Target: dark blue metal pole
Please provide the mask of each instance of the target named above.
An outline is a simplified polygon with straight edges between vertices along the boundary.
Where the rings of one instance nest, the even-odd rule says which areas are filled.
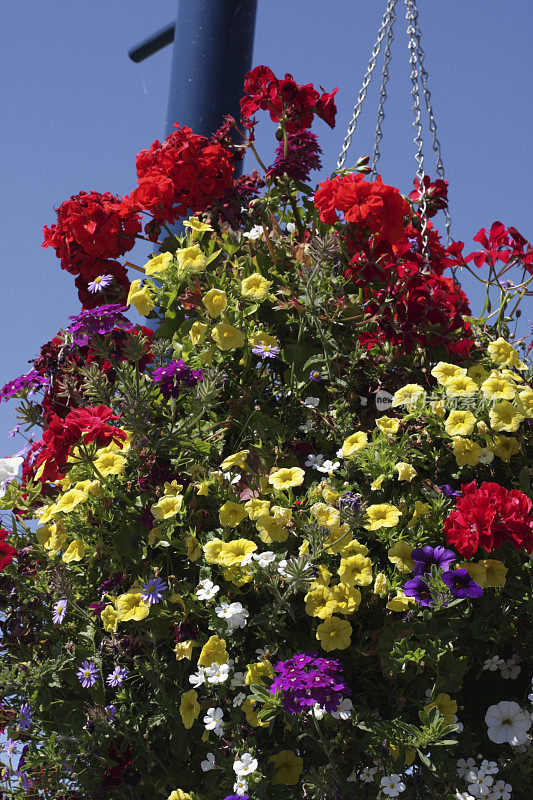
[[[176,19],[171,72],[166,134],[172,133],[174,122],[191,127],[198,134],[209,136],[220,126],[225,114],[231,114],[238,120],[240,115],[239,102],[242,92],[245,73],[251,69],[257,0],[180,0]]]

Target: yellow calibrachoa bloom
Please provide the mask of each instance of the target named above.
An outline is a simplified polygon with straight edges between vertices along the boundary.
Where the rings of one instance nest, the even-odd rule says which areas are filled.
[[[270,501],[257,498],[250,498],[244,505],[250,520],[255,521],[264,516],[268,515],[270,511]]]
[[[329,528],[337,527],[340,523],[340,514],[339,510],[320,502],[313,504],[310,509],[311,513],[319,523],[321,526]]]
[[[336,609],[337,604],[332,592],[327,586],[317,586],[306,594],[304,598],[305,604],[305,610],[308,615],[313,617],[317,617],[324,620],[332,616]]]
[[[476,418],[472,412],[467,410],[452,410],[445,422],[445,431],[450,436],[467,436],[471,434],[476,424]]]
[[[326,503],[335,507],[341,495],[341,493],[335,491],[327,484],[323,484],[321,492],[323,497]]]
[[[340,583],[332,587],[331,594],[335,602],[335,606],[334,611],[345,616],[350,616],[359,608],[361,600],[361,594],[360,590],[344,583]]]
[[[241,709],[245,714],[248,724],[252,727],[268,727],[268,722],[260,719],[258,715],[264,706],[256,708],[256,704],[252,701],[251,697],[247,697],[241,705]]]
[[[237,466],[242,469],[246,469],[246,459],[250,452],[249,450],[243,450],[226,457],[220,465],[220,470],[227,470],[234,466]]]
[[[406,573],[412,571],[414,568],[414,563],[410,556],[413,549],[408,543],[402,540],[398,540],[388,551],[388,558],[401,572]]]
[[[201,557],[202,553],[202,549],[200,544],[196,536],[189,534],[185,540],[186,550],[188,558],[193,562],[197,561]]]
[[[445,693],[439,693],[434,701],[424,706],[424,709],[427,713],[432,707],[437,707],[440,713],[444,718],[445,724],[453,724],[454,716],[457,711],[457,702],[451,699],[449,695]]]
[[[47,524],[36,530],[36,536],[39,543],[42,546],[46,549],[55,553],[61,549],[67,537],[63,523],[58,522],[54,524]]]
[[[526,417],[531,418],[533,417],[533,388],[527,387],[519,392],[519,409]]]
[[[404,481],[411,482],[417,473],[414,467],[406,462],[399,462],[395,464],[395,468],[398,472],[398,480]]]
[[[264,344],[271,347],[278,346],[278,341],[276,337],[269,334],[262,330],[258,330],[253,333],[249,338],[250,345],[253,347],[260,344]]]
[[[431,409],[435,416],[439,418],[444,418],[446,411],[446,403],[442,400],[438,400],[434,401],[431,401],[430,404]]]
[[[177,789],[172,792],[166,800],[192,800],[190,794],[185,792],[181,789]]]
[[[241,293],[243,297],[249,298],[254,300],[257,302],[261,302],[267,298],[272,282],[264,278],[261,274],[256,272],[241,281]]]
[[[190,330],[189,334],[192,344],[196,346],[204,342],[205,340],[208,328],[208,325],[198,320],[193,323]]]
[[[273,784],[294,785],[298,783],[301,774],[303,770],[303,759],[295,755],[293,751],[288,750],[284,750],[279,753],[270,757],[269,762],[274,764],[276,771],[275,775],[272,781]]]
[[[346,557],[342,557],[340,563],[338,570],[339,577],[343,583],[349,586],[359,585],[364,586],[369,585],[372,581],[372,565],[370,559],[361,554],[357,554]]]
[[[150,290],[148,286],[143,286],[141,289],[141,279],[137,279],[131,282],[131,283],[126,303],[128,305],[133,305],[139,313],[144,316],[148,316],[155,306]]]
[[[344,543],[340,551],[342,556],[346,558],[350,556],[359,554],[363,555],[367,555],[368,549],[364,544],[360,543],[357,539],[354,539],[348,543]]]
[[[265,659],[264,661],[252,663],[247,665],[247,672],[245,678],[245,685],[259,684],[263,684],[263,677],[274,679],[275,675],[275,671],[273,666],[270,661]]]
[[[366,513],[369,521],[364,527],[368,530],[372,531],[384,527],[392,527],[396,526],[402,513],[400,510],[393,505],[385,503],[368,506]]]
[[[481,364],[477,364],[470,367],[467,372],[467,374],[479,387],[489,376],[489,372]]]
[[[431,371],[431,375],[435,377],[440,385],[444,385],[449,378],[463,376],[467,374],[467,370],[456,365],[440,361]]]
[[[469,397],[475,395],[478,390],[477,384],[470,378],[466,375],[448,378],[444,385],[447,397]]]
[[[346,649],[351,645],[351,639],[352,627],[348,621],[332,616],[324,622],[319,625],[316,632],[316,637],[320,642],[322,649],[328,652],[337,649],[341,650]]]
[[[387,434],[392,435],[398,432],[399,426],[399,420],[388,416],[383,416],[375,420],[376,425],[383,433]]]
[[[278,523],[285,526],[290,524],[292,520],[292,509],[279,506],[272,506],[271,512],[275,519]]]
[[[520,414],[516,407],[508,401],[500,401],[492,406],[489,412],[489,418],[491,427],[498,432],[502,431],[512,433],[517,431],[521,422],[524,420],[524,416]]]
[[[220,350],[226,351],[232,349],[243,347],[245,340],[244,333],[240,330],[231,325],[226,321],[222,321],[215,325],[211,334],[212,339],[215,341]]]
[[[193,240],[199,237],[203,232],[213,231],[212,226],[199,220],[197,217],[194,216],[182,222],[183,226],[189,228],[191,232],[191,236]]]
[[[207,563],[220,563],[219,558],[225,543],[222,539],[214,538],[206,543],[203,547],[204,556]]]
[[[478,464],[482,448],[479,444],[469,439],[460,437],[453,437],[453,450],[458,466],[466,466],[464,465],[474,466]]]
[[[176,256],[178,263],[178,272],[184,276],[197,273],[203,271],[206,265],[207,259],[203,252],[197,244],[177,251]]]
[[[483,588],[504,588],[506,581],[506,575],[508,571],[503,562],[493,559],[484,559],[477,562],[471,562],[458,565],[459,568],[466,569],[470,576]]]
[[[198,666],[211,666],[212,662],[219,665],[227,663],[229,659],[229,655],[226,649],[226,641],[213,634],[204,645],[200,653],[198,661]]]
[[[486,399],[493,401],[498,400],[513,400],[517,392],[515,385],[496,372],[492,372],[489,376],[481,385],[481,390]]]
[[[283,490],[301,485],[304,481],[305,473],[303,469],[298,467],[292,467],[288,468],[281,468],[271,473],[268,478],[269,483],[277,490]]]
[[[82,540],[78,539],[72,542],[71,542],[67,550],[63,553],[62,558],[63,562],[67,563],[76,562],[81,560],[85,553],[86,547]]]
[[[109,475],[119,475],[124,472],[126,465],[126,459],[117,453],[109,452],[110,453],[97,454],[97,457],[93,463],[98,472],[105,477]]]
[[[169,496],[165,495],[158,500],[159,501],[151,506],[151,512],[155,519],[160,520],[168,519],[176,515],[181,510],[183,503],[183,495],[178,494],[178,495]]]
[[[243,519],[247,517],[247,511],[243,505],[232,501],[227,501],[219,508],[219,516],[220,524],[224,527],[237,527]]]
[[[430,505],[417,500],[415,503],[415,509],[412,517],[408,524],[408,527],[414,527],[419,518],[428,515],[431,509]]]
[[[173,254],[169,252],[164,252],[153,257],[144,265],[144,269],[147,276],[157,275],[163,273],[167,270],[173,259]]]
[[[200,704],[197,702],[198,694],[193,688],[182,695],[179,709],[182,720],[186,729],[190,729],[200,713]]]
[[[191,660],[194,646],[196,646],[196,642],[193,640],[184,640],[186,641],[179,642],[175,645],[174,650],[176,656],[176,660],[180,661],[186,659]]]
[[[492,442],[489,441],[488,446],[490,450],[504,462],[509,462],[512,456],[519,452],[520,449],[518,441],[514,436],[494,435]]]
[[[119,621],[123,622],[132,620],[139,621],[147,617],[150,609],[149,605],[143,601],[141,592],[134,591],[130,591],[123,594],[118,597],[116,603],[116,609],[118,613]]]
[[[214,288],[212,288],[203,296],[202,301],[208,312],[211,317],[217,317],[227,309],[227,296],[225,291]]]
[[[348,457],[355,453],[360,451],[367,447],[368,443],[368,437],[366,432],[360,431],[351,435],[345,439],[342,445],[342,453],[344,457]]]
[[[403,405],[409,408],[416,405],[420,402],[425,402],[426,392],[423,387],[417,384],[407,384],[394,393],[392,403],[392,407]]]
[[[487,348],[488,353],[494,363],[498,365],[517,366],[520,361],[518,352],[502,337],[500,337],[489,344]]]
[[[238,539],[228,542],[224,542],[218,557],[218,563],[226,567],[236,566],[240,565],[245,556],[257,550],[257,543],[246,539]]]
[[[386,609],[397,612],[403,612],[407,610],[410,602],[413,602],[413,598],[407,597],[402,591],[398,591],[395,597],[391,598],[386,605]]]
[[[106,632],[116,632],[118,627],[119,618],[119,614],[111,604],[108,604],[101,613],[100,618],[102,622],[103,627]]]
[[[370,485],[370,490],[373,491],[378,491],[380,490],[383,483],[387,476],[384,474],[380,474]]]
[[[63,512],[64,513],[70,513],[76,507],[88,499],[88,491],[84,491],[74,488],[69,490],[59,497],[53,508],[53,513]]]
[[[374,583],[373,592],[381,597],[387,593],[387,579],[384,573],[380,572],[376,576]]]
[[[280,542],[286,541],[288,537],[288,530],[275,516],[267,514],[259,517],[256,522],[256,527],[263,542],[269,544],[275,541]]]

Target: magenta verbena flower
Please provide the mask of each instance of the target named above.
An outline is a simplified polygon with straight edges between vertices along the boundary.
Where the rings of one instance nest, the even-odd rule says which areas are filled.
[[[123,312],[127,310],[127,306],[116,304],[110,304],[106,305],[102,305],[94,309],[84,311],[77,315],[68,318],[73,321],[66,332],[72,334],[72,339],[75,344],[81,347],[88,345],[91,337],[96,334],[103,335],[110,333],[113,329],[118,328],[122,330],[130,330],[134,327],[133,323],[124,316]]]
[[[183,360],[180,359],[171,361],[163,367],[158,368],[153,371],[152,376],[153,380],[158,383],[162,394],[167,400],[171,397],[176,398],[180,395],[181,384],[183,384],[189,387],[195,386],[203,377],[203,370],[192,370]]]
[[[276,158],[273,164],[266,173],[267,177],[280,177],[286,174],[294,180],[307,181],[310,171],[321,168],[321,161],[319,155],[322,151],[318,143],[317,137],[312,132],[304,130],[293,133],[288,133],[287,150],[286,157],[284,144],[282,140],[276,150]]]
[[[91,661],[84,661],[79,669],[78,668],[77,676],[83,688],[91,688],[96,682],[96,678],[98,674],[98,671],[95,663]]]
[[[279,691],[282,695],[284,708],[291,713],[300,713],[317,704],[324,708],[329,713],[336,711],[341,701],[346,695],[351,694],[351,689],[344,683],[341,663],[335,659],[320,657],[317,652],[311,653],[298,653],[284,661],[279,661],[273,666],[276,674],[269,691],[273,694]]]
[[[30,394],[42,386],[49,386],[50,380],[48,377],[39,375],[35,370],[31,371],[8,382],[0,389],[0,402],[9,400],[20,392],[26,389],[30,389]]]

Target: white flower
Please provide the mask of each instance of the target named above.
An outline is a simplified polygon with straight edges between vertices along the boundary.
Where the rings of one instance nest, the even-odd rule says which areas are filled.
[[[198,667],[198,671],[195,673],[189,676],[189,681],[195,689],[199,688],[201,686],[205,683],[205,677],[206,679],[205,671],[203,667]]]
[[[246,698],[246,695],[242,692],[240,692],[234,697],[233,702],[233,707],[240,707]]]
[[[346,778],[347,782],[356,782],[358,779],[357,773],[356,773],[355,769],[354,769],[347,779]]]
[[[196,596],[201,600],[209,600],[213,598],[218,592],[220,588],[219,586],[214,584],[211,580],[207,579],[199,580],[199,587],[196,591]]]
[[[238,777],[242,777],[255,772],[258,767],[258,760],[252,756],[253,755],[247,752],[242,754],[241,758],[236,760],[233,765],[233,769]]]
[[[310,707],[308,711],[308,715],[315,718],[317,720],[321,720],[326,712],[324,708],[317,703]]]
[[[359,774],[359,780],[362,782],[371,783],[375,775],[378,770],[378,766],[373,766],[371,767],[364,767]]]
[[[344,457],[343,451],[341,446],[336,452],[336,457],[340,459],[343,459]]]
[[[210,752],[211,753],[207,753],[206,758],[200,765],[203,772],[209,771],[215,767],[215,758],[214,754]]]
[[[517,678],[521,671],[521,667],[517,663],[516,657],[507,660],[500,668],[501,676],[505,679],[509,679],[513,680]]]
[[[486,659],[483,666],[483,670],[493,671],[493,672],[497,670],[505,663],[504,660],[497,655],[494,655],[493,657]]]
[[[390,776],[385,776],[380,780],[380,785],[384,793],[390,797],[396,797],[405,790],[406,786],[401,780],[399,774],[393,774]]]
[[[256,240],[264,236],[263,226],[259,225],[254,225],[250,231],[243,233],[244,237],[250,240]]]
[[[228,602],[223,601],[220,606],[215,607],[215,612],[219,618],[224,619],[227,623],[227,632],[232,633],[238,628],[243,628],[247,623],[247,617],[249,616],[249,612],[244,608],[240,602],[226,603]]]
[[[288,561],[284,559],[279,561],[277,572],[283,577],[287,577],[287,573],[286,569]]]
[[[494,453],[487,448],[482,448],[479,454],[478,459],[479,463],[484,464],[491,464],[494,459]]]
[[[530,728],[532,723],[530,715],[524,710],[514,701],[500,701],[498,704],[490,706],[487,711],[485,717],[485,721],[488,727],[487,734],[490,740],[496,743],[501,744],[506,742],[514,746],[525,744],[528,740],[527,732]]]
[[[299,430],[303,431],[304,433],[308,433],[314,429],[315,425],[314,421],[310,419],[303,424],[304,425],[299,426]]]
[[[232,473],[228,471],[223,473],[222,476],[226,481],[230,483],[230,485],[233,485],[237,483],[241,480],[241,474],[237,474],[233,475]]]
[[[241,796],[245,794],[248,790],[248,783],[243,777],[239,777],[235,783],[234,782],[233,790],[237,795]]]
[[[211,666],[205,668],[205,673],[208,683],[215,684],[222,684],[228,679],[230,667],[227,663],[220,665],[214,662]]]
[[[336,719],[347,720],[351,717],[351,712],[353,708],[353,702],[348,698],[343,698],[338,706],[336,711],[331,712],[331,716]]]
[[[206,730],[214,730],[222,727],[223,723],[223,710],[219,707],[212,707],[207,710],[206,714],[203,719],[205,726]]]
[[[272,551],[267,551],[257,554],[253,554],[254,558],[257,562],[259,567],[265,568],[271,563],[275,560],[275,553]]]
[[[292,235],[293,234],[295,233],[297,229],[295,223],[291,222],[288,222],[286,226],[287,230],[288,233]]]
[[[324,456],[321,454],[314,455],[310,454],[305,462],[304,466],[317,469],[320,469],[324,459]]]
[[[494,778],[481,770],[470,770],[465,777],[465,780],[470,782],[468,786],[468,791],[479,797],[487,797],[490,793],[490,788],[494,782]]]
[[[457,774],[460,778],[464,778],[471,769],[476,767],[476,761],[472,758],[468,758],[466,761],[463,757],[457,761]]]
[[[453,721],[457,728],[456,732],[458,733],[462,733],[464,731],[464,727],[462,723],[458,721],[457,715],[454,715]]]
[[[456,800],[477,800],[472,795],[466,792],[460,792],[456,789]]]
[[[304,406],[307,408],[313,409],[317,407],[319,404],[319,398],[311,396],[305,398],[303,402]]]
[[[264,660],[264,658],[269,649],[268,647],[260,647],[255,649],[255,653],[257,656],[259,660]]]
[[[322,465],[317,467],[318,470],[323,473],[332,474],[340,466],[340,462],[334,462],[330,460],[327,460],[322,463]]]
[[[510,800],[511,796],[512,789],[512,785],[502,780],[497,780],[491,788],[491,793],[488,800]]]
[[[254,554],[253,553],[249,553],[244,556],[240,562],[240,567],[243,567],[248,565],[252,563]]]
[[[487,761],[489,760],[485,759],[481,762],[480,769],[482,770],[488,775],[494,775],[498,773],[499,769],[496,762],[492,761]]]
[[[230,682],[230,688],[233,689],[245,686],[245,678],[246,676],[244,672],[236,671],[238,672],[234,672],[233,676]]]
[[[0,459],[0,497],[5,496],[6,485],[9,481],[18,475],[18,471],[24,460],[21,456],[13,456],[11,457],[5,457]]]

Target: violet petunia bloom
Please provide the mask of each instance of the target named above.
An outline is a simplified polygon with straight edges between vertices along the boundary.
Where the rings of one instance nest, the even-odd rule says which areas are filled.
[[[344,681],[340,662],[335,659],[319,657],[317,653],[299,653],[284,661],[278,661],[274,666],[276,675],[271,685],[270,690],[273,695],[278,690],[282,693],[284,709],[294,714],[304,711],[317,704],[324,708],[328,712],[336,711],[339,705],[346,695],[351,694],[351,690]]]
[[[406,582],[403,590],[405,595],[413,598],[422,606],[430,606],[434,599],[427,584],[420,575]]]
[[[458,497],[462,496],[462,492],[454,489],[451,485],[446,484],[444,485],[439,485],[438,487],[444,495],[445,497],[449,498],[454,497]]]
[[[411,559],[415,562],[414,571],[415,576],[430,572],[432,564],[446,572],[450,569],[452,563],[456,560],[456,556],[451,550],[447,549],[442,546],[438,546],[434,548],[430,546],[423,547],[414,549],[411,553]]]
[[[483,595],[483,589],[478,583],[474,581],[465,569],[456,569],[458,570],[445,572],[442,576],[442,580],[448,587],[453,596],[459,598],[477,598]]]

